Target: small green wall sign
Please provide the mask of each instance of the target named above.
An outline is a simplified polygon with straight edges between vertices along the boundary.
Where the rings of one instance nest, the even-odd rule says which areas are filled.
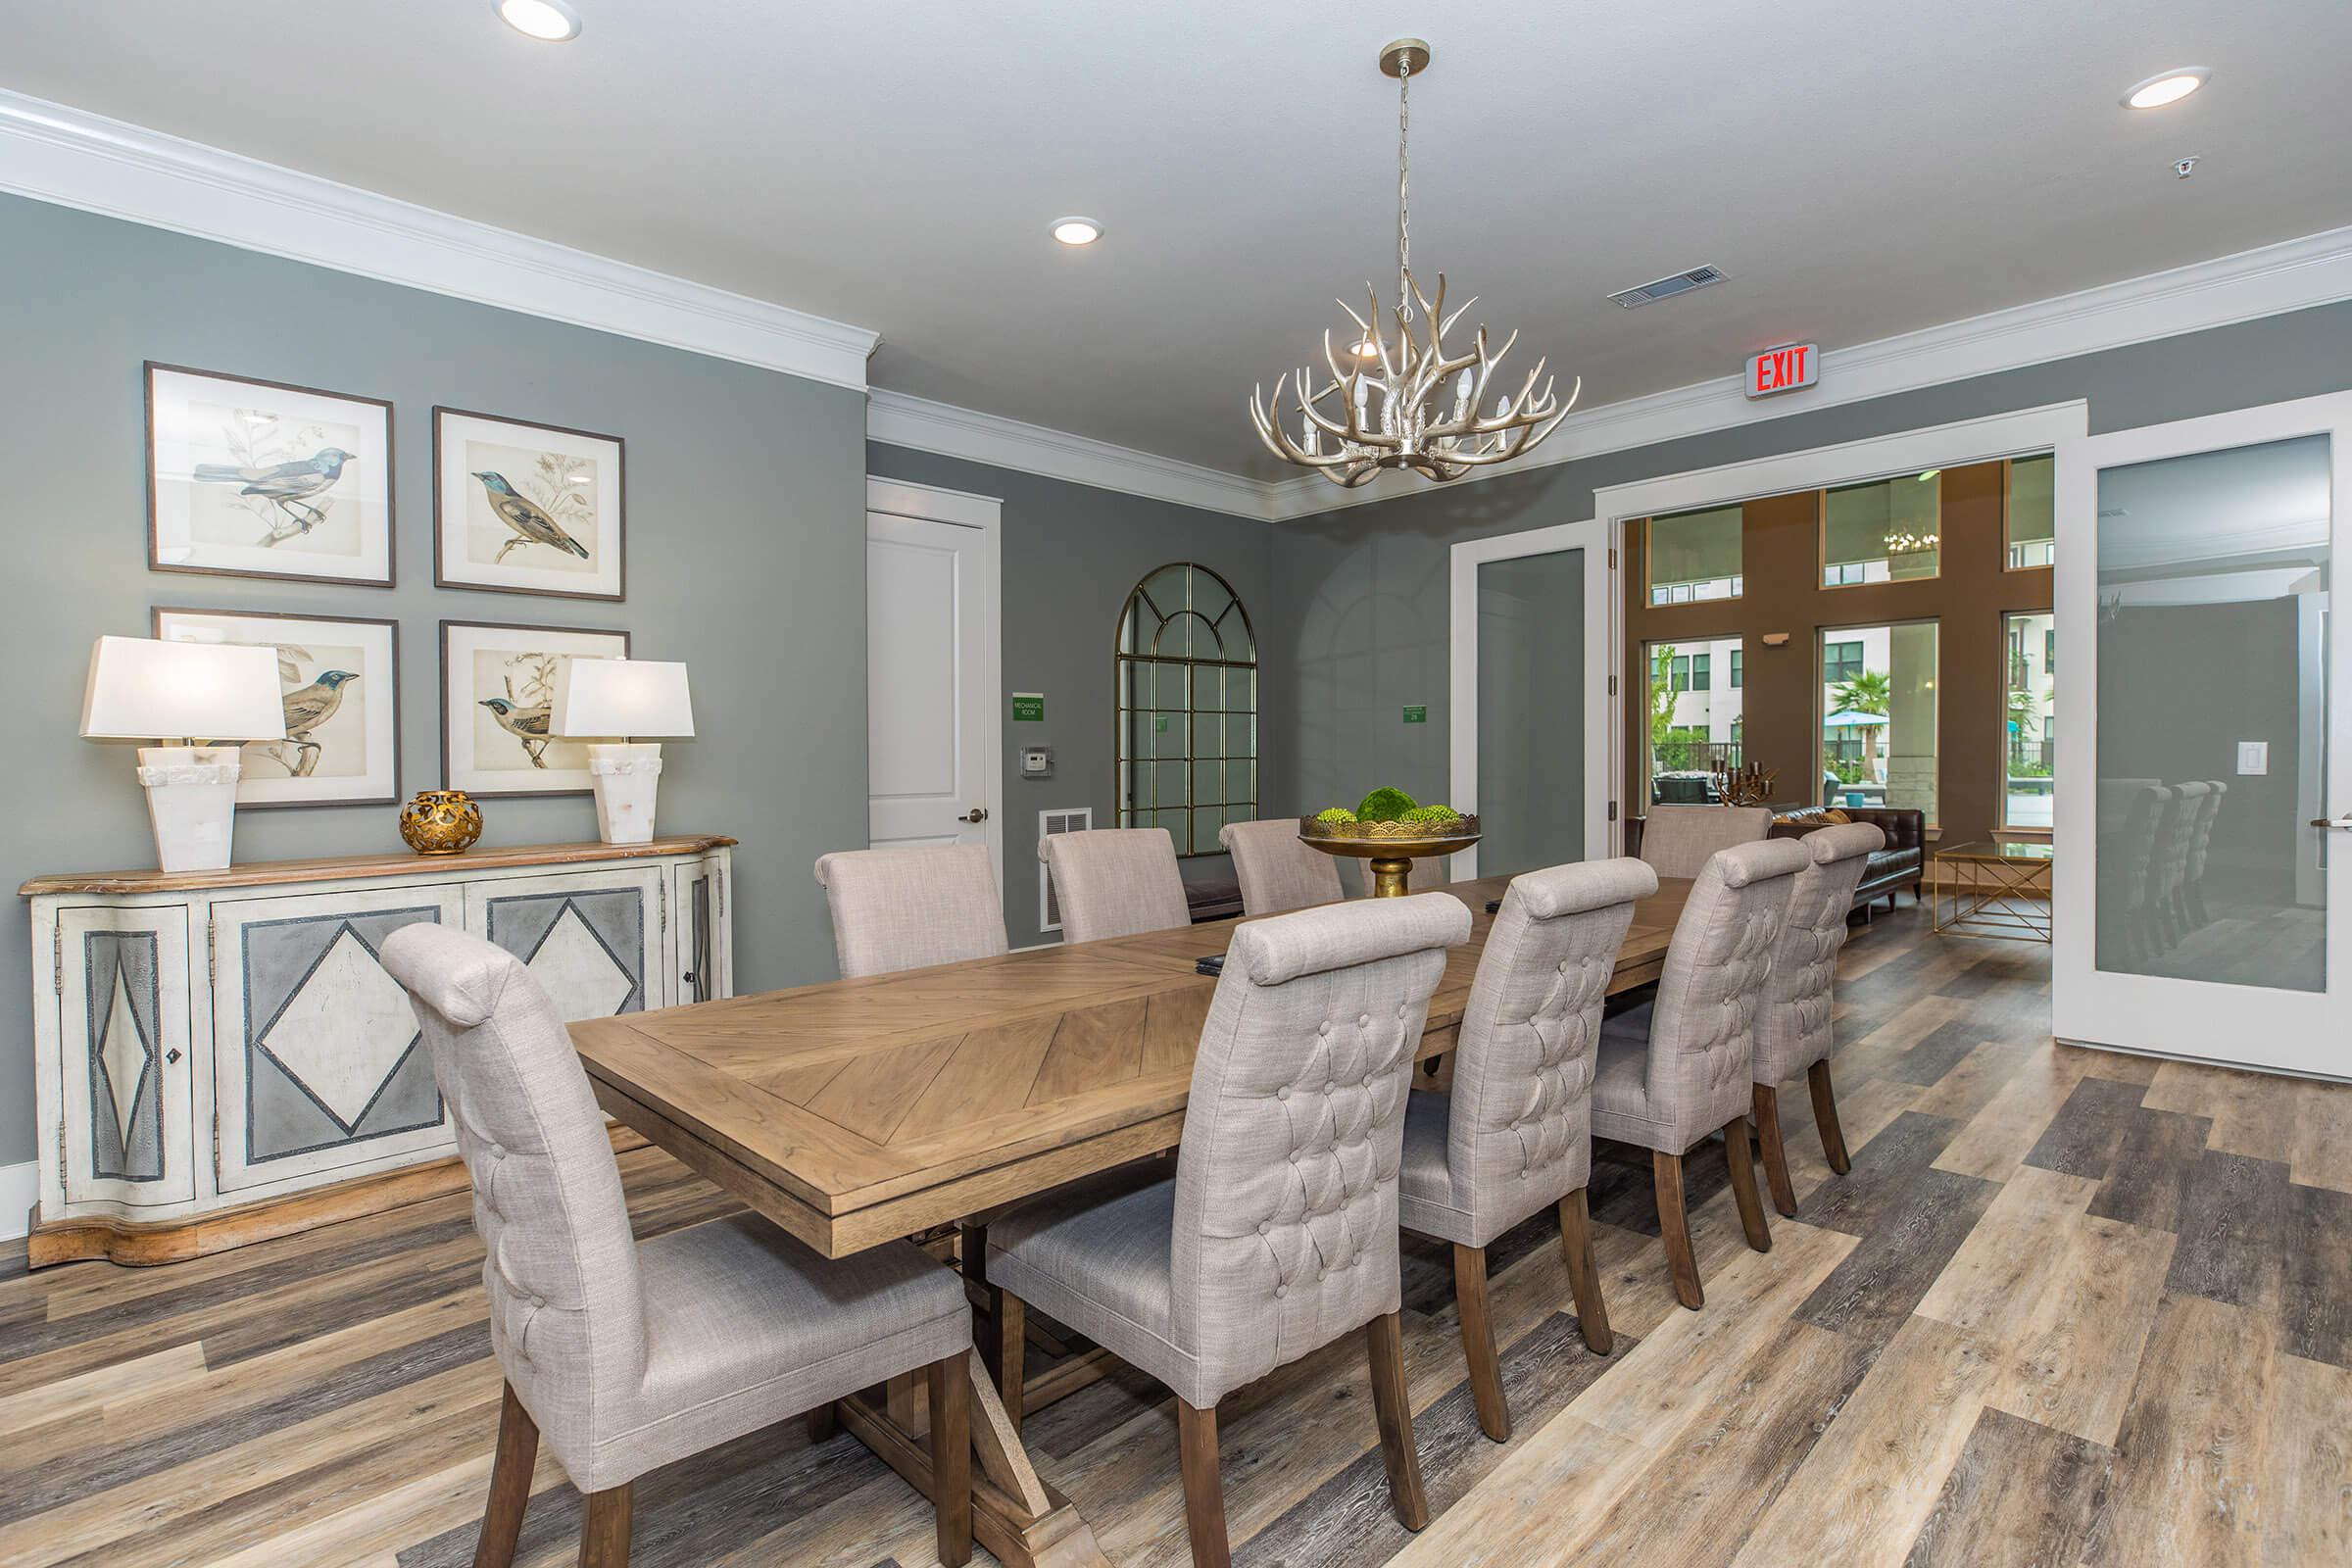
[[[1013,722],[1043,722],[1045,717],[1045,699],[1042,693],[1010,693],[1010,715]]]
[[[1422,724],[1427,722],[1427,705],[1409,705],[1402,708],[1402,722],[1406,724]]]

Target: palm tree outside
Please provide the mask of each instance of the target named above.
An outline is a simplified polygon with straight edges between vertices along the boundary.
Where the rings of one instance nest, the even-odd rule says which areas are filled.
[[[1886,672],[1866,669],[1840,683],[1833,692],[1835,710],[1884,717],[1890,713],[1891,678]],[[1863,736],[1865,775],[1875,782],[1885,782],[1878,763],[1878,744],[1883,725],[1864,726]]]

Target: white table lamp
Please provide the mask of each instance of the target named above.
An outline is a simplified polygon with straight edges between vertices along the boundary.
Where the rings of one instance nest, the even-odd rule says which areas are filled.
[[[602,842],[614,845],[647,843],[653,839],[658,781],[662,765],[659,743],[631,743],[627,737],[690,738],[695,734],[686,665],[682,662],[576,658],[563,662],[550,715],[550,734],[566,738],[622,737],[620,741],[599,740],[587,746]]]
[[[94,646],[86,682],[80,733],[85,739],[178,743],[142,745],[138,760],[163,872],[221,869],[229,865],[235,790],[241,769],[237,746],[200,746],[196,743],[283,739],[285,723],[275,651],[271,648],[172,642],[105,635]]]

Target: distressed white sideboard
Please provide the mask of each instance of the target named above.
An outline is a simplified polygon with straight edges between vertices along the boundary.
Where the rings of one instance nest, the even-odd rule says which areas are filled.
[[[731,996],[730,838],[703,836],[625,846],[583,844],[477,851],[451,858],[381,856],[252,864],[200,873],[129,872],[37,877],[19,890],[31,904],[39,1190],[28,1242],[33,1265],[103,1255],[128,1264],[173,1261],[462,1188],[452,1131],[408,999],[375,958],[383,936],[407,923],[431,920],[480,935],[521,957],[568,1021]]]

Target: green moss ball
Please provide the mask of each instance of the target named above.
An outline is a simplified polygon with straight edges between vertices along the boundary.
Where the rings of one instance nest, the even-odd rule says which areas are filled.
[[[1338,824],[1354,823],[1357,819],[1356,813],[1341,807],[1334,807],[1320,811],[1314,819],[1319,822]]]
[[[1383,787],[1374,790],[1366,796],[1356,809],[1358,820],[1377,822],[1395,822],[1403,819],[1405,813],[1417,808],[1417,803],[1406,792],[1391,787]]]
[[[1444,823],[1460,821],[1460,814],[1449,807],[1439,803],[1412,808],[1403,812],[1398,820],[1409,823]]]

